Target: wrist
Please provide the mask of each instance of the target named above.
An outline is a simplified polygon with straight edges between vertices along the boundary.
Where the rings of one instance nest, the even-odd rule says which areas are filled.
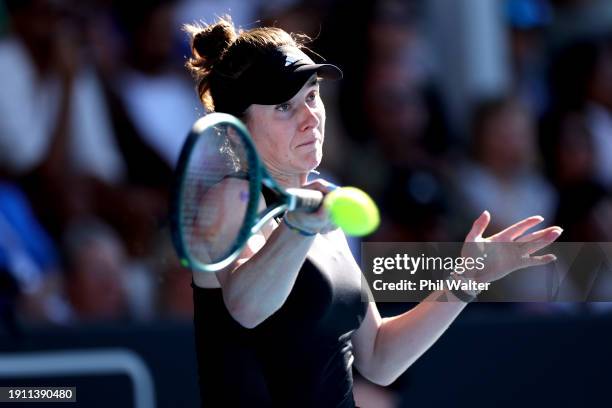
[[[284,224],[292,231],[306,237],[312,237],[318,234],[318,232],[316,231],[312,231],[301,227],[289,219],[289,213],[287,213],[283,219]]]
[[[450,280],[454,281],[452,286],[448,281],[448,289],[455,297],[464,302],[469,303],[475,300],[479,294],[480,294],[481,290],[477,289],[477,282],[476,280],[455,272],[450,273]]]

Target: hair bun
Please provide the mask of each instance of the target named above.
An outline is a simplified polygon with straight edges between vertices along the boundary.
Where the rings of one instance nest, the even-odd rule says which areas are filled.
[[[223,19],[218,22],[202,29],[193,36],[193,42],[192,47],[199,57],[205,59],[209,66],[218,61],[223,54],[229,47],[237,37],[234,27],[230,20]]]

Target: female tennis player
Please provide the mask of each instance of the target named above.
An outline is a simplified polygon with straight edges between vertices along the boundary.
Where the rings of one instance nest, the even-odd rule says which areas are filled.
[[[382,319],[374,302],[361,302],[361,271],[352,256],[343,233],[335,228],[324,208],[312,213],[297,210],[286,213],[282,219],[273,220],[249,240],[246,248],[235,262],[215,274],[194,273],[195,326],[202,402],[205,406],[354,407],[352,366],[373,383],[389,385],[441,336],[475,293],[433,292],[431,300],[445,294],[450,302],[425,301],[403,315]],[[308,174],[319,165],[323,154],[325,108],[319,93],[320,79],[340,79],[341,71],[333,65],[315,63],[305,52],[299,38],[277,28],[259,28],[237,32],[228,18],[211,25],[185,27],[191,36],[193,56],[187,64],[196,78],[200,98],[207,110],[233,114],[244,121],[270,174],[284,188],[299,187],[328,192],[334,187],[324,180],[307,181]],[[498,253],[483,272],[473,278],[481,282],[494,281],[517,269],[554,261],[554,255],[530,256],[532,252],[545,247],[559,237],[562,229],[553,227],[526,234],[527,230],[542,222],[542,217],[530,217],[489,238],[481,237],[491,218],[486,210],[474,223],[465,241],[506,242],[518,240],[525,242],[524,253]],[[215,210],[217,243],[225,240],[243,222],[230,209],[237,204],[232,199],[242,187],[240,178],[225,180],[215,193],[219,209]],[[265,188],[260,205],[263,209],[268,199]]]

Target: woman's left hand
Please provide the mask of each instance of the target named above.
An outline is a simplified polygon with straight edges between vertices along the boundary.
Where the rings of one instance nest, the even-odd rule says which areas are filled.
[[[552,254],[534,256],[532,254],[548,246],[560,236],[563,230],[557,225],[526,234],[525,232],[543,221],[543,217],[535,216],[524,219],[498,233],[487,238],[483,238],[482,235],[489,224],[491,217],[488,211],[484,211],[475,221],[470,231],[466,237],[462,252],[462,257],[473,257],[486,256],[485,267],[481,270],[472,269],[465,272],[463,276],[481,282],[492,282],[502,278],[512,272],[516,270],[532,266],[543,265],[556,260],[556,256]]]

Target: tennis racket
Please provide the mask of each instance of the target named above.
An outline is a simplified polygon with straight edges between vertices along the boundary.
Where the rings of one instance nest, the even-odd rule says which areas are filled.
[[[232,115],[221,113],[211,113],[196,121],[183,146],[176,169],[171,201],[170,218],[173,241],[180,259],[181,265],[202,272],[216,272],[230,265],[238,256],[250,237],[257,232],[272,218],[296,209],[316,211],[324,201],[324,195],[319,191],[295,188],[285,189],[278,185],[266,170],[257,153],[255,146],[245,125]],[[231,211],[231,217],[241,221],[241,226],[230,231],[218,222],[220,211]],[[336,194],[337,207],[347,207],[339,211],[346,218],[354,206],[349,196]],[[274,193],[274,200],[266,203],[266,209],[260,208],[263,187]]]

